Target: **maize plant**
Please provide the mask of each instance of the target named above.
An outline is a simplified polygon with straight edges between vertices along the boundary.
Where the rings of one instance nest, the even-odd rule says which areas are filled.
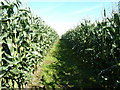
[[[113,13],[111,17],[111,18],[106,16],[105,10],[104,12],[104,17],[102,21],[102,22],[97,21],[94,23],[89,22],[91,21],[86,20],[75,28],[68,31],[62,36],[62,38],[66,43],[70,49],[73,49],[76,54],[77,55],[81,58],[80,59],[83,63],[87,63],[90,64],[91,68],[93,73],[96,73],[97,76],[96,79],[102,87],[109,88],[120,88],[120,17],[119,13]]]
[[[20,7],[22,3],[18,0],[12,2],[8,0],[5,0],[5,2],[1,2],[0,7],[2,13],[2,17],[0,17],[0,22],[1,26],[0,31],[0,75],[1,87],[4,88],[21,88],[25,87],[25,86],[31,78],[32,73],[34,72],[35,68],[44,57],[52,46],[58,37],[58,34],[50,27],[44,23],[40,17],[34,16],[33,15],[29,8],[21,9]]]

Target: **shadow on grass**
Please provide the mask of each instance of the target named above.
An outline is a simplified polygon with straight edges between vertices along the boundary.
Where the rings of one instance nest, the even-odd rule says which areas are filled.
[[[64,42],[63,40],[60,40],[56,47],[57,47],[57,48],[53,54],[52,58],[53,57],[54,57],[58,60],[57,61],[53,63],[46,67],[49,68],[46,71],[46,75],[48,76],[43,75],[43,77],[45,80],[44,84],[48,86],[49,86],[56,88],[61,88],[66,89],[75,87],[76,88],[95,88],[99,87],[97,83],[95,78],[96,78],[95,74],[91,72],[93,71],[92,70],[89,65],[90,64],[84,63],[79,59],[79,56],[76,56],[74,52],[70,49],[68,47]],[[53,79],[51,80],[46,80],[50,77],[49,76]]]

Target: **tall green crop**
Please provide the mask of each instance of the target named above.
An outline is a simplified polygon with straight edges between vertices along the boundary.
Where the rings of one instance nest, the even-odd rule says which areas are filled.
[[[13,2],[6,0],[6,2],[1,2],[1,6],[0,7],[2,10],[2,16],[0,19],[1,23],[2,21],[1,26],[2,26],[0,32],[1,32],[0,41],[0,59],[1,63],[0,72],[0,78],[2,85],[2,87],[9,88],[23,88],[31,78],[31,76],[35,69],[35,67],[44,57],[55,41],[58,37],[58,35],[54,30],[44,23],[40,17],[34,16],[33,15],[30,10],[30,8],[25,9],[21,9],[20,7],[21,3],[19,0],[17,0]]]
[[[111,18],[106,17],[106,15],[102,22],[89,23],[91,22],[87,20],[86,19],[84,23],[82,23],[75,28],[67,32],[62,37],[63,40],[68,44],[69,48],[73,49],[83,62],[84,63],[89,63],[91,67],[94,74],[95,72],[97,76],[98,74],[97,80],[100,84],[101,86],[109,88],[119,88],[120,84],[120,76],[119,78],[120,70],[120,16],[118,13],[114,13]]]

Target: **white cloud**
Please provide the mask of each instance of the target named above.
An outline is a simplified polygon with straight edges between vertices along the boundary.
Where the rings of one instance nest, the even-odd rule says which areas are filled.
[[[46,7],[41,8],[40,6],[40,8],[36,10],[31,8],[32,12],[36,14],[36,15],[40,15],[40,17],[43,13],[44,14],[48,12],[53,12],[51,11],[61,6],[56,6],[58,5],[54,6]],[[27,6],[28,6],[28,5],[27,4]]]
[[[40,8],[40,12],[43,13],[45,13],[53,10],[57,8],[62,6],[62,4],[58,4],[60,5],[55,5],[49,6],[42,8]]]
[[[0,1],[4,1],[5,0],[0,0]]]
[[[80,10],[75,11],[70,14],[79,14],[88,12],[96,9],[100,7],[102,7],[102,5],[98,6],[96,6],[89,8],[87,8]]]

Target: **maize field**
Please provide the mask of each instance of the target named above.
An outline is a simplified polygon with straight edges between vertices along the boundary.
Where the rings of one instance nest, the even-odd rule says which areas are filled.
[[[0,78],[1,88],[22,88],[28,83],[31,78],[32,73],[33,73],[36,68],[35,68],[44,57],[57,39],[58,39],[58,35],[55,30],[50,27],[47,25],[45,23],[40,17],[34,16],[30,10],[30,8],[21,8],[22,3],[18,0],[14,1],[16,2],[11,2],[8,0],[5,1],[7,2],[1,2],[0,5],[0,11],[2,16],[0,18]]]
[[[94,74],[95,73],[97,76],[97,80],[102,87],[111,88],[120,88],[120,17],[119,13],[113,13],[110,19],[106,16],[105,9],[104,12],[104,17],[102,21],[101,22],[97,21],[95,23],[91,23],[89,20],[85,20],[84,23],[82,23],[64,34],[62,37],[62,38],[65,42],[69,48],[73,50],[83,63],[87,63],[90,64],[91,67]]]
[[[44,58],[53,46],[55,42],[59,39],[59,37],[56,31],[45,23],[41,18],[32,14],[32,12],[29,7],[23,8],[20,0],[16,0],[13,2],[9,0],[5,0],[4,2],[0,1],[0,89],[9,88],[25,88],[32,78],[32,76],[37,68],[37,65],[40,65]],[[67,62],[70,62],[70,60],[75,60],[75,59],[81,62],[87,66],[88,65],[91,70],[94,75],[95,73],[95,84],[97,81],[97,86],[109,89],[111,88],[114,89],[119,89],[120,87],[120,13],[118,12],[112,12],[111,17],[107,17],[105,9],[104,11],[104,17],[101,21],[97,21],[93,23],[92,24],[90,20],[85,20],[74,28],[69,30],[64,34],[63,34],[61,38],[62,44],[58,42],[59,44],[59,49],[57,53],[53,50],[55,54],[54,57],[55,60],[60,62],[67,60]],[[73,84],[75,80],[72,81],[72,79],[68,79],[66,78],[72,77],[75,75],[81,76],[79,75],[82,73],[76,70],[79,68],[79,63],[75,64],[74,65],[73,70],[71,73],[69,70],[73,66],[68,66],[60,63],[60,65],[53,62],[54,64],[52,69],[55,68],[55,63],[57,68],[55,71],[57,76],[53,73],[49,72],[50,66],[48,70],[48,71],[52,77],[54,82],[52,83],[46,84],[55,86],[56,82],[59,82],[59,87],[63,86],[67,87],[67,84],[69,87],[69,84],[74,87],[75,85]],[[65,78],[68,83],[60,81],[64,79],[60,78]],[[58,68],[59,66],[61,67],[61,71],[60,72]],[[67,52],[68,48],[69,48],[70,53]],[[59,75],[64,75],[61,77],[57,77]],[[67,72],[63,71],[68,68]],[[75,57],[71,58],[72,54]],[[44,83],[48,80],[46,78],[46,81],[42,82]],[[66,57],[67,54],[70,57]],[[64,56],[63,54],[62,50],[63,52],[64,50]],[[66,77],[65,76],[66,72],[67,73]],[[67,47],[62,47],[62,46],[66,46]],[[69,65],[74,64],[70,63],[72,64],[67,64]],[[48,72],[47,74],[44,74],[47,76]],[[77,82],[80,80],[76,80]],[[83,80],[81,80],[80,85],[82,81]],[[54,74],[53,76],[51,75]]]

